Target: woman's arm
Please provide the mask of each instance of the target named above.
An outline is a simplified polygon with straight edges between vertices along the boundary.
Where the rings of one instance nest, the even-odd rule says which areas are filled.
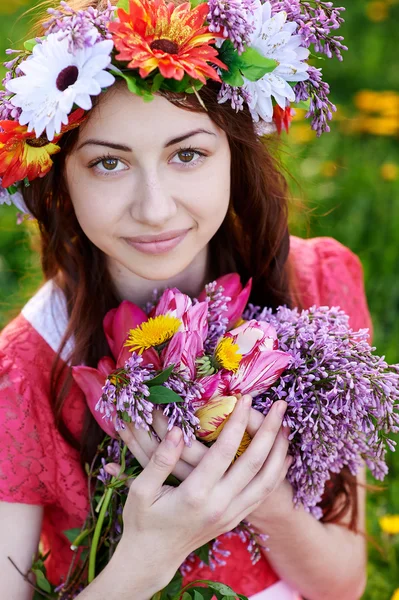
[[[357,527],[359,535],[347,529],[345,520],[340,524],[324,524],[318,521],[301,507],[297,509],[293,507],[291,486],[286,479],[248,519],[258,530],[270,536],[266,543],[269,549],[265,554],[268,560],[280,577],[289,584],[308,600],[358,600],[364,592],[366,581],[366,542],[364,534],[365,528],[365,473],[363,470],[358,477],[358,505],[359,509]]]
[[[7,557],[13,560],[20,571],[27,572],[32,564],[32,557],[36,554],[39,542],[43,511],[42,507],[34,505],[0,502],[0,570],[1,574],[0,581],[0,598],[12,600],[31,600],[33,593],[32,586],[26,582]]]

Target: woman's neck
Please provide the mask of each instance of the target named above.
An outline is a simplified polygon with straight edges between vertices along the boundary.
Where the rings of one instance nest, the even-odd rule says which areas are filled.
[[[208,249],[204,248],[196,257],[192,263],[183,271],[168,279],[162,280],[154,280],[146,279],[135,274],[120,264],[110,262],[108,266],[110,274],[120,300],[128,300],[143,308],[146,303],[152,300],[154,290],[161,292],[167,288],[176,287],[182,292],[192,297],[197,297],[207,281],[208,271]]]

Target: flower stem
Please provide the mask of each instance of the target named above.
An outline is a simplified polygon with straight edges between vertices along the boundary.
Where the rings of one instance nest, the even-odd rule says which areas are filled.
[[[91,583],[95,577],[95,571],[96,557],[97,549],[105,516],[106,513],[113,494],[113,488],[108,488],[106,493],[96,525],[90,550],[89,560],[88,577],[88,583]]]

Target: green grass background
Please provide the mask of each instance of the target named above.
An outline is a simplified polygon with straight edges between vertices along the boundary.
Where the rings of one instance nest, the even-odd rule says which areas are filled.
[[[283,155],[288,169],[293,176],[292,189],[292,232],[304,236],[326,235],[335,237],[359,255],[364,266],[367,294],[375,330],[374,341],[379,353],[386,355],[390,362],[399,362],[399,159],[398,152],[399,130],[399,62],[397,58],[399,11],[398,0],[367,1],[363,0],[349,0],[343,33],[350,48],[342,63],[327,60],[320,63],[332,89],[332,99],[339,107],[330,132],[317,141],[300,113],[285,141]],[[368,494],[368,532],[375,539],[369,550],[369,578],[364,600],[390,600],[399,585],[399,535],[389,535],[381,531],[378,518],[386,514],[399,514],[399,453],[390,456],[390,473],[381,492]],[[37,254],[31,249],[32,227],[26,224],[17,227],[15,211],[9,208],[0,211],[0,328],[16,313],[38,284],[40,276]],[[2,56],[6,47],[18,47],[29,26],[29,18],[19,19],[22,12],[35,4],[27,0],[0,0],[0,47]]]

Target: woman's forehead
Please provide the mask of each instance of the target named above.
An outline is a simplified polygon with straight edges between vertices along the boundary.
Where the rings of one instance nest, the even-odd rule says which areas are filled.
[[[112,139],[119,138],[120,142],[130,140],[132,145],[139,144],[145,140],[157,144],[166,144],[168,140],[172,139],[191,131],[201,130],[208,131],[216,136],[220,135],[220,131],[205,112],[196,112],[184,109],[170,102],[165,98],[158,95],[148,102],[139,97],[132,94],[123,86],[119,86],[108,93],[104,94],[99,103],[93,110],[79,135],[79,145],[89,138],[97,137]]]

